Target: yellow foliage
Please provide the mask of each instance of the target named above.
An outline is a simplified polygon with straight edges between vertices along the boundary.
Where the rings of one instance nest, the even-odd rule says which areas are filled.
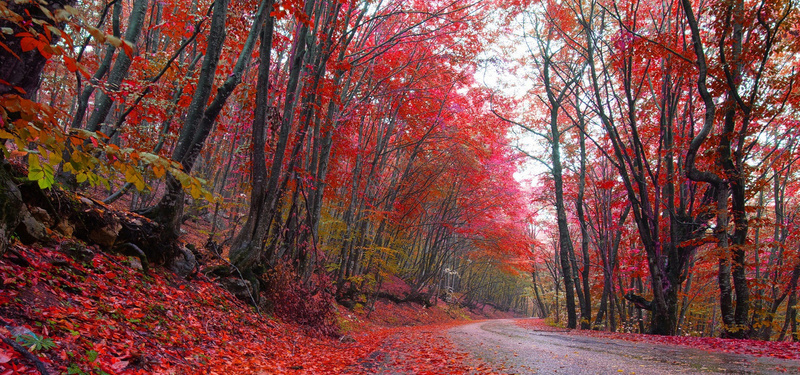
[[[0,139],[4,156],[9,159],[26,157],[28,168],[28,180],[37,182],[42,189],[50,188],[55,182],[55,172],[60,165],[62,170],[75,176],[78,183],[88,182],[93,186],[101,185],[110,188],[110,180],[121,175],[125,182],[131,183],[140,191],[148,188],[144,178],[149,175],[162,179],[167,172],[175,176],[190,195],[196,199],[203,198],[210,201],[214,200],[213,195],[203,187],[205,181],[192,177],[183,171],[179,164],[154,154],[107,143],[108,137],[99,132],[92,132],[82,129],[70,129],[65,132],[60,124],[68,122],[66,116],[45,104],[37,103],[19,96],[7,94],[0,97]],[[14,145],[6,145],[9,141]]]

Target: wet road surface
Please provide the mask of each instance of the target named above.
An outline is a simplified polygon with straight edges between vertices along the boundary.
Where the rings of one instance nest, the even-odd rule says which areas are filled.
[[[459,326],[449,330],[449,338],[456,344],[456,348],[469,353],[474,357],[490,364],[497,372],[511,374],[690,374],[712,374],[716,373],[739,374],[800,374],[800,361],[724,353],[717,353],[685,347],[572,335],[558,332],[540,331],[518,326],[511,320],[493,320]]]

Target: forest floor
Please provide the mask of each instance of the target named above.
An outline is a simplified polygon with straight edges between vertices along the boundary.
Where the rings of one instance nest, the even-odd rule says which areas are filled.
[[[259,314],[200,273],[190,280],[180,279],[168,271],[155,267],[146,273],[132,266],[133,259],[88,248],[94,252],[80,261],[68,256],[60,248],[65,242],[43,246],[15,246],[0,259],[0,336],[16,339],[42,362],[50,373],[87,374],[409,374],[580,373],[578,367],[642,374],[668,370],[688,373],[737,371],[745,373],[775,373],[800,371],[800,343],[657,336],[568,330],[551,327],[539,319],[506,319],[509,315],[486,308],[481,314],[443,304],[429,308],[409,303],[396,304],[379,299],[372,314],[356,313],[337,306],[340,337],[321,336],[300,326]],[[33,362],[6,343],[0,343],[0,374],[38,374]],[[635,350],[652,355],[632,356]]]
[[[194,374],[268,374],[373,373],[382,368],[404,368],[411,373],[463,373],[475,371],[483,373],[480,361],[469,361],[466,353],[457,351],[446,336],[446,329],[470,319],[502,318],[511,316],[488,308],[481,314],[443,304],[429,308],[410,303],[395,304],[379,299],[372,314],[355,313],[338,306],[337,314],[341,337],[321,336],[298,325],[257,313],[201,273],[188,280],[180,279],[168,271],[155,266],[146,273],[132,266],[133,258],[105,253],[89,245],[92,254],[79,261],[67,255],[59,248],[67,242],[41,246],[14,245],[0,260],[0,334],[5,339],[15,339],[36,356],[51,373],[88,374]],[[33,362],[6,343],[0,343],[0,374],[37,374]]]

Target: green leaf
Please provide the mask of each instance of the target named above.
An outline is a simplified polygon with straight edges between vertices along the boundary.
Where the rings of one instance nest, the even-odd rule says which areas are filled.
[[[132,183],[139,191],[143,191],[145,187],[145,183],[141,174],[133,168],[127,168],[124,172],[126,182]]]
[[[0,139],[12,139],[16,138],[14,135],[2,129],[0,129]]]
[[[72,375],[79,374],[82,372],[76,363],[71,363],[69,367],[67,369],[67,374]]]
[[[16,337],[16,341],[26,347],[32,352],[40,350],[48,350],[56,346],[55,342],[51,339],[42,337],[32,333],[33,334],[24,334]]]
[[[180,182],[183,187],[186,187],[191,185],[191,177],[187,174],[182,172],[176,171],[177,172],[173,172],[174,177]]]
[[[30,181],[37,181],[44,178],[44,171],[43,171],[39,161],[38,155],[31,153],[28,156],[28,177]]]
[[[37,183],[41,190],[42,189],[47,189],[51,187],[53,184],[55,182],[46,178],[42,178],[37,181]]]
[[[88,361],[90,362],[94,362],[98,357],[99,353],[93,350],[90,350],[86,352]]]
[[[201,190],[197,185],[193,184],[192,184],[189,189],[190,194],[193,199],[197,199],[202,195]]]

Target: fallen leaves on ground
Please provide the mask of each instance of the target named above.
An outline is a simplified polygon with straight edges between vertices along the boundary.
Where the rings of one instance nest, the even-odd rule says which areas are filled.
[[[208,374],[259,373],[338,372],[375,349],[392,331],[376,330],[352,334],[355,342],[343,343],[333,338],[308,337],[301,328],[260,316],[203,277],[189,282],[175,279],[170,273],[157,270],[148,276],[129,267],[127,258],[98,252],[90,261],[78,262],[52,249],[16,247],[14,254],[0,258],[0,280],[2,284],[0,316],[6,325],[24,327],[39,337],[52,339],[56,345],[53,349],[36,352],[40,359],[60,372],[145,374],[154,373],[204,373]],[[4,343],[0,348],[0,372],[37,373],[19,354]]]
[[[10,329],[14,327],[30,332],[38,340],[52,340],[53,348],[32,350],[36,356],[56,373],[87,374],[182,374],[193,373],[216,374],[309,374],[368,373],[368,363],[391,366],[413,373],[483,373],[480,362],[468,366],[465,353],[456,352],[444,332],[449,326],[404,327],[386,328],[367,322],[363,315],[343,313],[343,321],[350,314],[349,328],[344,340],[331,337],[312,337],[302,327],[261,316],[200,274],[191,281],[178,279],[169,272],[156,268],[149,275],[130,267],[130,259],[123,256],[106,254],[94,247],[92,259],[77,261],[52,248],[16,246],[0,260],[0,328],[4,337],[14,337]],[[388,304],[378,314],[399,314],[398,323],[418,322],[427,323],[436,319],[448,319],[448,312],[418,307],[415,316],[414,308]],[[0,343],[0,374],[38,374],[32,364],[10,346]],[[380,353],[401,353],[381,357]]]
[[[380,374],[384,373],[399,374],[493,374],[491,368],[485,364],[473,358],[467,353],[456,350],[446,333],[448,329],[464,322],[428,326],[408,327],[401,329],[386,339],[380,347],[356,365],[345,370],[343,374]]]

